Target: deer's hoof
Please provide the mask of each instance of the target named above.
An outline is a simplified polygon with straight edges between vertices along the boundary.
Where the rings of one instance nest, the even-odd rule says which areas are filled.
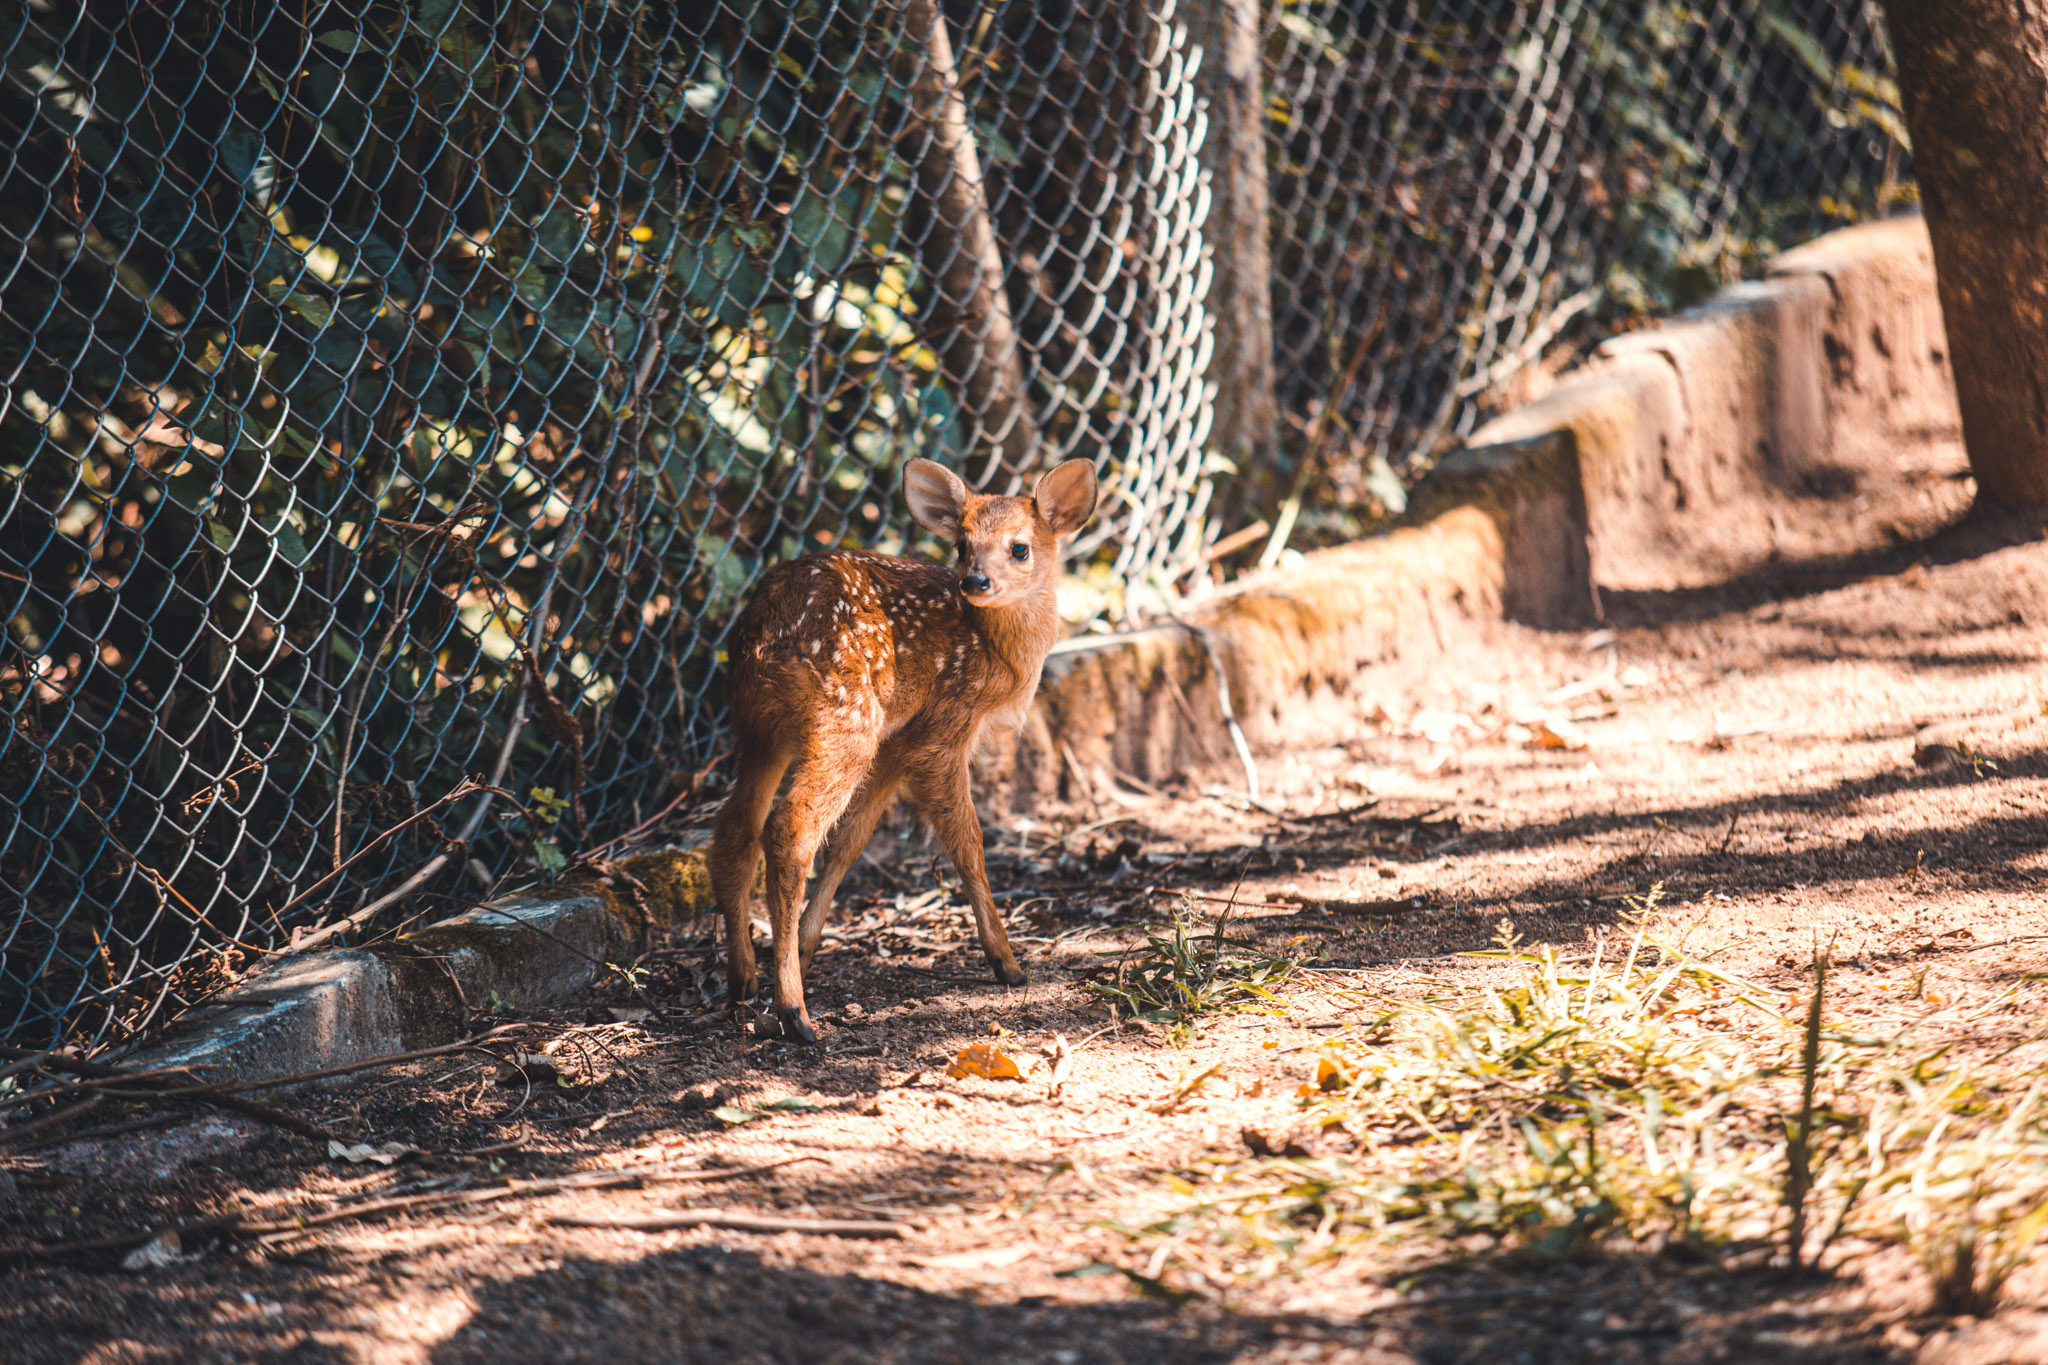
[[[776,1007],[763,1017],[785,1040],[808,1046],[818,1044],[818,1037],[803,1009],[787,1009]]]
[[[739,1011],[758,993],[758,978],[739,980],[728,978],[725,984],[725,1006],[728,1010]]]
[[[998,981],[1005,986],[1020,987],[1030,984],[1028,975],[1019,964],[992,961],[991,965]]]

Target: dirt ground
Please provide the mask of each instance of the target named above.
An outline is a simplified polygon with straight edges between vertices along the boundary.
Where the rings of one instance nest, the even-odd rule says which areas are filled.
[[[740,1036],[715,1004],[715,939],[682,939],[548,1017],[497,1016],[494,1052],[548,1057],[507,1076],[486,1056],[451,1054],[275,1101],[353,1143],[413,1147],[389,1165],[330,1157],[324,1144],[225,1116],[28,1150],[6,1160],[0,1241],[17,1247],[132,1233],[235,1210],[279,1219],[366,1200],[631,1168],[645,1181],[395,1212],[225,1240],[195,1233],[156,1263],[123,1268],[124,1252],[17,1255],[0,1282],[0,1355],[11,1361],[904,1361],[933,1362],[2048,1361],[2047,1278],[2022,1270],[1994,1316],[1931,1316],[1925,1276],[1898,1250],[1800,1276],[1757,1254],[1667,1254],[1637,1243],[1548,1257],[1466,1241],[1228,1279],[1128,1232],[1180,1179],[1296,1129],[1321,1045],[1370,1023],[1378,999],[1425,996],[1509,970],[1502,958],[1457,957],[1513,932],[1570,960],[1617,954],[1630,898],[1659,886],[1668,923],[1719,969],[1803,999],[1816,946],[1832,944],[1831,1018],[1870,1030],[1932,1017],[1964,1051],[1991,1053],[2038,1033],[2048,965],[2048,750],[2024,724],[2001,746],[1916,747],[1930,724],[2040,709],[2048,697],[2048,542],[1952,519],[1969,489],[1952,483],[1884,549],[1772,563],[1744,580],[1691,591],[1608,595],[1611,629],[1580,637],[1511,630],[1358,695],[1354,732],[1259,756],[1271,815],[1212,778],[1164,792],[1105,782],[1100,805],[989,830],[993,877],[1033,984],[1008,991],[989,981],[947,869],[917,834],[889,829],[851,880],[809,983],[819,1048]],[[1209,1014],[1186,1027],[1113,1021],[1092,982],[1187,890],[1205,914],[1236,898],[1235,932],[1310,963],[1281,984],[1277,1012]],[[707,1208],[783,1217],[885,1220],[908,1232],[898,1239],[567,1224]],[[979,1041],[1031,1068],[1021,1081],[948,1077],[948,1060]]]

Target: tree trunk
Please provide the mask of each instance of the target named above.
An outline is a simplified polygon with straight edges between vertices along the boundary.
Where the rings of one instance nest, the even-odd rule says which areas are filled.
[[[1884,0],[1937,274],[1969,458],[1983,506],[2048,509],[2048,0]]]
[[[1217,383],[1209,447],[1234,463],[1238,488],[1256,487],[1271,479],[1275,461],[1278,415],[1275,394],[1271,299],[1272,267],[1268,239],[1269,209],[1260,0],[1206,0],[1199,36],[1207,50],[1199,80],[1208,104],[1209,127],[1202,155],[1212,179],[1212,201],[1207,230],[1215,271],[1208,302],[1214,325],[1215,347],[1209,371]]]
[[[936,286],[935,313],[945,332],[936,345],[948,376],[958,385],[963,408],[978,422],[978,441],[988,449],[988,461],[967,474],[976,485],[1004,487],[1023,478],[1035,465],[1037,440],[1012,313],[1003,286],[1003,269],[948,32],[936,0],[903,0],[904,32],[899,71],[910,88],[921,147],[914,134],[905,145],[905,157],[916,165],[919,191],[931,213],[919,255]]]

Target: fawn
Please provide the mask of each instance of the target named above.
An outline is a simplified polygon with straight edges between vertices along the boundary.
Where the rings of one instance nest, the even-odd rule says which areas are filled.
[[[1061,631],[1054,598],[1062,545],[1091,518],[1097,499],[1096,473],[1084,458],[1066,461],[1039,479],[1030,497],[975,495],[956,474],[929,460],[913,459],[904,470],[905,499],[917,523],[957,544],[958,570],[930,561],[839,549],[781,564],[763,575],[729,640],[727,692],[736,741],[736,779],[714,831],[708,867],[726,925],[728,998],[735,1005],[758,988],[750,929],[752,884],[763,851],[774,966],[773,1007],[787,1038],[817,1041],[803,1001],[803,976],[818,945],[834,893],[902,785],[941,842],[967,889],[982,949],[1001,983],[1026,984],[988,890],[981,831],[969,791],[968,762],[986,732],[1019,724],[1038,685],[1044,659]],[[801,894],[821,843],[825,857],[807,906]]]

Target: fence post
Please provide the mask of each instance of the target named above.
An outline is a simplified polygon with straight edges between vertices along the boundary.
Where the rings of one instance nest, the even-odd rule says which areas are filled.
[[[1264,86],[1261,52],[1264,33],[1260,0],[1199,0],[1198,30],[1206,50],[1197,85],[1207,103],[1208,129],[1202,156],[1211,178],[1212,200],[1206,230],[1215,272],[1207,303],[1213,319],[1215,346],[1209,373],[1217,380],[1210,448],[1236,465],[1238,487],[1255,487],[1272,479],[1276,459],[1278,418],[1274,380]]]

